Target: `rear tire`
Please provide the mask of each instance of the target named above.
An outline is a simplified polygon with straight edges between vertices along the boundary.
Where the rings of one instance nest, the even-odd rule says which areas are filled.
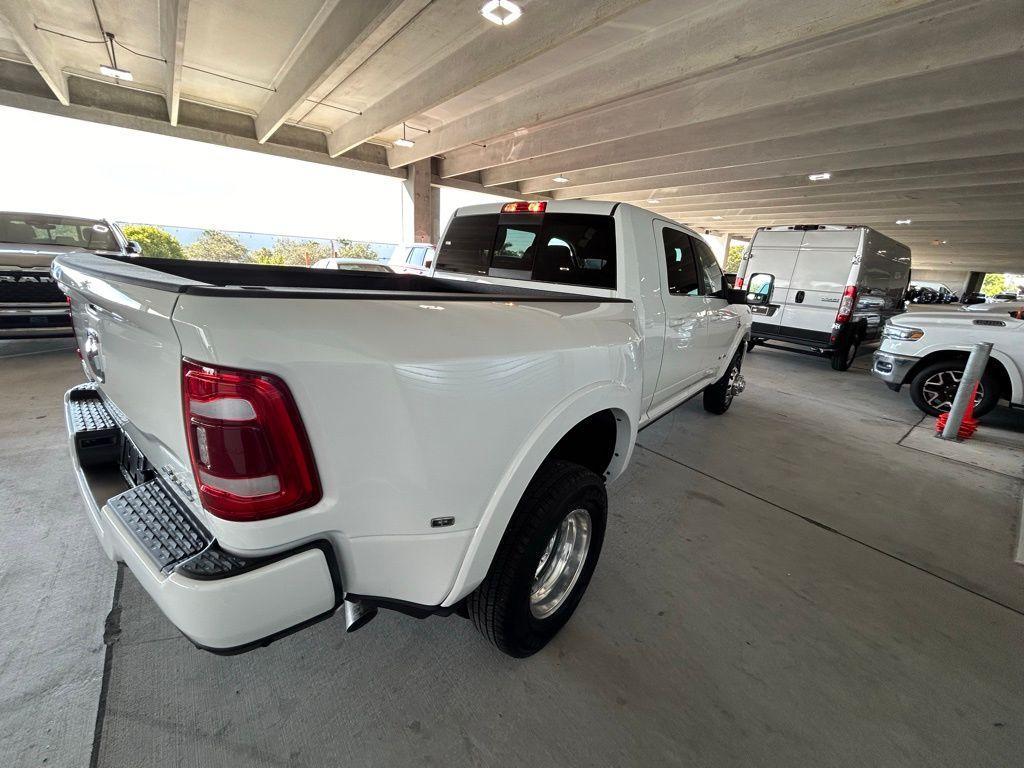
[[[703,395],[703,406],[706,411],[718,415],[724,414],[729,408],[735,396],[733,385],[735,378],[740,375],[743,353],[742,348],[737,351],[724,374],[717,381],[705,388]]]
[[[852,365],[858,353],[860,344],[860,340],[859,336],[853,336],[845,346],[835,349],[830,359],[831,367],[837,371],[847,371]]]
[[[923,368],[915,375],[910,384],[910,396],[915,405],[928,416],[938,416],[950,410],[956,387],[963,373],[967,361],[954,359],[934,363]],[[987,370],[979,382],[979,396],[975,400],[974,417],[978,418],[990,412],[998,403],[998,384],[995,377]]]
[[[542,649],[572,616],[588,585],[600,555],[607,521],[607,495],[602,478],[587,468],[567,461],[547,461],[538,471],[518,504],[485,579],[466,601],[467,614],[480,632],[501,651],[515,658],[527,657]]]

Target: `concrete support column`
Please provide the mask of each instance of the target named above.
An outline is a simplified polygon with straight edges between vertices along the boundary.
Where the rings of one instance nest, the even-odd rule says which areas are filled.
[[[729,251],[732,239],[732,233],[727,232],[723,235],[724,245],[722,263],[721,265],[724,271],[725,266],[728,262],[729,256]]]
[[[434,224],[435,219],[432,209],[431,162],[428,158],[406,166],[407,177],[403,184],[402,209],[403,238],[406,243],[434,243],[436,235]]]

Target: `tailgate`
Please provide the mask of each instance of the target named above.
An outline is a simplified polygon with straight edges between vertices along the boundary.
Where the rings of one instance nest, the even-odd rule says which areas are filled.
[[[179,487],[190,500],[196,498],[183,425],[180,388],[181,368],[181,348],[170,317],[179,293],[120,280],[116,269],[110,275],[81,271],[73,265],[62,264],[54,269],[61,286],[71,299],[73,323],[86,374],[97,384],[104,398],[125,421],[122,426],[126,434],[157,470]]]

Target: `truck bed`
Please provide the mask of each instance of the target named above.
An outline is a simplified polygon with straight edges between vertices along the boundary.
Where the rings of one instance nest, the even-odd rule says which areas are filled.
[[[193,295],[226,297],[386,299],[391,300],[422,300],[432,298],[449,301],[492,301],[515,300],[571,302],[628,302],[628,299],[587,296],[579,294],[491,284],[474,280],[446,278],[409,274],[314,269],[308,268],[144,258],[98,256],[90,254],[61,256],[56,267],[153,289]]]

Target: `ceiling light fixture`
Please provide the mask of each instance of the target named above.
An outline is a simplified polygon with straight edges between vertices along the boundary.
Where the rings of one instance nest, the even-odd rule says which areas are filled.
[[[512,23],[522,15],[522,11],[515,3],[510,0],[490,0],[481,8],[480,13],[489,21],[500,26],[506,26]]]
[[[568,183],[569,179],[563,175],[559,174],[558,176],[553,177],[553,181],[561,184]]]
[[[912,223],[912,219],[906,218],[908,219],[898,219],[894,222],[898,225],[908,225]]]
[[[661,202],[660,199],[654,198],[649,198],[646,202],[650,204],[657,204]]]
[[[101,65],[99,69],[100,73],[106,76],[125,81],[133,81],[133,76],[131,72],[127,70],[106,65]]]
[[[403,134],[401,138],[397,139],[393,142],[393,145],[398,147],[409,148],[414,146],[415,142],[407,137],[407,126],[405,122],[402,123]]]
[[[722,216],[718,215],[713,215],[711,218],[714,220],[722,220],[723,218]]]
[[[809,181],[828,181],[831,177],[831,172],[821,172],[819,173],[813,173],[808,176]]]

